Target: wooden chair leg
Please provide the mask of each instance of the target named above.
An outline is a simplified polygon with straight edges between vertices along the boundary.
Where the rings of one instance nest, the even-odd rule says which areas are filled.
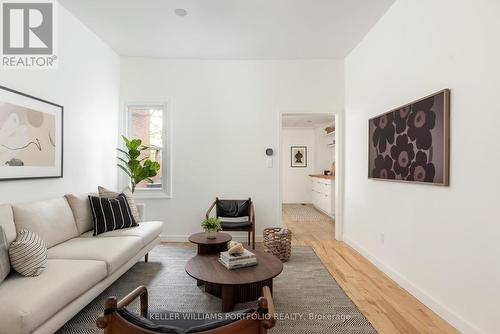
[[[255,250],[255,231],[253,231],[252,234],[252,245],[253,243],[252,249]]]
[[[248,246],[252,245],[251,244],[251,233],[252,232],[248,231]]]
[[[144,260],[147,264],[148,260],[149,253],[145,254],[145,256]]]

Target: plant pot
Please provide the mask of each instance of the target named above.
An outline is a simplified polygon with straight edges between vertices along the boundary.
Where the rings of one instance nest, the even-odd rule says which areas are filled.
[[[217,231],[215,230],[205,230],[206,235],[207,239],[216,239]]]

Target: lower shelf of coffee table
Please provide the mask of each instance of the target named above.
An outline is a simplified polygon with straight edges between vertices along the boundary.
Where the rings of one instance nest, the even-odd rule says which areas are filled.
[[[262,296],[262,290],[264,286],[268,286],[272,293],[273,285],[273,279],[270,279],[250,284],[236,285],[223,285],[207,282],[197,281],[197,285],[205,285],[205,292],[220,298],[222,299],[222,312],[228,312],[232,311],[236,303],[242,303],[256,300]]]

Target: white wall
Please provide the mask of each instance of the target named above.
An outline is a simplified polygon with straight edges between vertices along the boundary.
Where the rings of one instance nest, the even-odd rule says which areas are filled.
[[[115,151],[116,144],[119,95],[119,57],[106,45],[62,7],[58,7],[59,22],[59,68],[52,70],[0,70],[0,85],[59,104],[64,106],[64,178],[58,179],[7,181],[0,182],[0,202],[10,202],[29,201],[50,198],[70,193],[81,193],[95,190],[98,184],[115,187],[117,177]]]
[[[282,169],[282,203],[311,203],[311,181],[308,175],[316,172],[315,162],[316,158],[315,133],[315,129],[285,128],[282,131],[282,149],[283,159],[281,167]],[[290,152],[291,146],[307,146],[307,167],[303,168],[291,167],[290,156]]]
[[[407,289],[465,333],[498,333],[498,312],[500,308],[500,206],[499,139],[500,110],[498,99],[500,88],[500,45],[499,41],[500,21],[500,2],[491,0],[466,1],[444,0],[398,0],[346,60],[346,121],[345,239],[370,258]],[[367,180],[367,148],[368,118],[446,87],[452,89],[451,106],[451,178],[449,187],[430,186]],[[385,244],[380,241],[380,233],[385,233]]]
[[[185,241],[189,234],[200,230],[199,224],[206,210],[215,197],[251,197],[255,200],[258,237],[263,227],[279,225],[278,214],[280,210],[278,200],[278,174],[279,158],[275,155],[273,168],[266,168],[265,148],[271,147],[278,153],[278,112],[303,111],[320,112],[341,110],[343,106],[343,61],[328,60],[308,61],[286,61],[172,60],[133,58],[122,58],[121,75],[121,102],[140,101],[171,101],[173,124],[173,199],[154,199],[146,201],[148,219],[160,219],[166,222],[164,234],[168,239]]]
[[[326,170],[331,170],[332,164],[335,160],[335,148],[328,145],[334,141],[334,135],[325,136],[324,128],[332,124],[326,124],[315,129],[315,136],[316,150],[315,159],[316,163],[315,167],[316,169],[316,173],[322,173]]]

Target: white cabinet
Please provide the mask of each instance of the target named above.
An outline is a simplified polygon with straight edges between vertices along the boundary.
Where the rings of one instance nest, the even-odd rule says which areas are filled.
[[[311,177],[312,203],[317,209],[318,209],[330,216],[334,216],[334,207],[335,209],[334,200],[334,194],[333,190],[334,184],[334,180],[317,177]]]

